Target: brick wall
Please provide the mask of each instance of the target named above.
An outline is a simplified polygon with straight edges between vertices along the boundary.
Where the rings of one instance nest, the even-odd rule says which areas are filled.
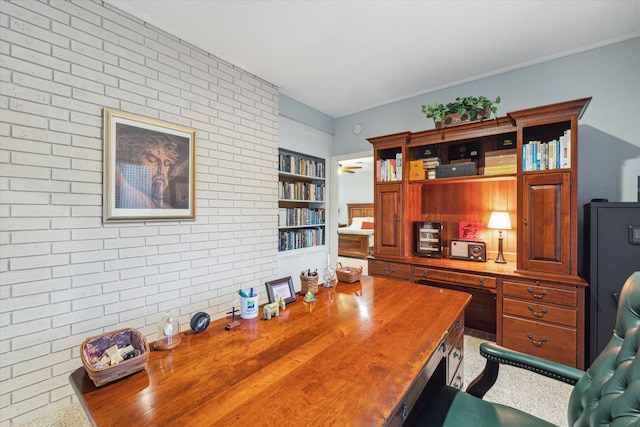
[[[18,425],[71,404],[74,398],[67,375],[80,366],[79,345],[85,337],[124,327],[139,328],[153,341],[156,323],[167,308],[177,315],[184,331],[192,314],[205,310],[215,318],[223,317],[240,285],[264,289],[263,283],[277,275],[277,192],[278,88],[101,2],[85,0],[74,1],[0,0],[0,190],[0,427]],[[197,200],[195,221],[116,223],[102,223],[102,107],[135,113],[196,129]]]

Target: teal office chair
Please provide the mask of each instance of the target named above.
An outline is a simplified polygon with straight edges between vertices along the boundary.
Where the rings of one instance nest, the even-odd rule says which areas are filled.
[[[610,341],[586,372],[533,356],[503,348],[492,343],[481,343],[480,354],[488,360],[484,371],[471,383],[466,393],[447,386],[442,387],[417,417],[414,426],[454,426],[493,427],[508,426],[525,427],[554,426],[547,422],[517,409],[481,400],[484,395],[496,381],[500,363],[507,364],[526,369],[574,385],[568,405],[568,425],[572,427],[601,426],[622,427],[640,427],[640,357],[640,291],[640,271],[635,271],[625,283],[620,296],[615,327]]]

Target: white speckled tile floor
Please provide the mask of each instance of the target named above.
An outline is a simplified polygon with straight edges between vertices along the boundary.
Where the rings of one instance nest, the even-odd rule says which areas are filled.
[[[567,426],[567,406],[572,386],[520,369],[508,366],[501,366],[499,378],[494,386],[485,396],[485,400],[512,406],[562,427]],[[79,404],[73,404],[50,415],[25,424],[26,427],[86,427],[91,425]],[[464,381],[466,386],[480,373],[484,366],[484,359],[480,356],[478,351],[480,343],[486,340],[491,340],[491,336],[481,332],[468,330],[465,337],[464,364]]]
[[[519,409],[525,412],[536,416],[559,426],[564,427],[568,425],[567,416],[569,397],[573,386],[516,367],[501,365],[497,381],[484,397],[484,400],[502,404]],[[466,334],[465,338],[464,361],[464,368],[465,388],[484,368],[485,359],[479,355],[479,347],[482,342],[487,340]],[[468,331],[474,335],[482,335],[474,333],[476,331]]]

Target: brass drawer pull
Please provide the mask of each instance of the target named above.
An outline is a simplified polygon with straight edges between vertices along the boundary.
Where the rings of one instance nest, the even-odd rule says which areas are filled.
[[[547,294],[547,290],[542,290],[541,293],[537,294],[535,294],[533,288],[528,288],[527,290],[534,298],[541,299]]]
[[[390,275],[394,273],[395,273],[396,269],[394,268],[392,268],[390,272],[388,269],[389,268],[385,266],[384,270],[386,274]]]
[[[548,310],[546,308],[542,308],[542,310],[538,312],[536,312],[533,306],[529,305],[528,308],[532,313],[535,317],[539,318],[543,318],[545,314],[546,314]]]
[[[457,331],[460,329],[461,329],[461,319],[457,319],[454,324],[453,327],[454,330]]]
[[[539,341],[533,339],[533,335],[531,333],[527,333],[527,336],[533,345],[537,347],[542,347],[543,345],[547,340],[547,338],[543,336]]]

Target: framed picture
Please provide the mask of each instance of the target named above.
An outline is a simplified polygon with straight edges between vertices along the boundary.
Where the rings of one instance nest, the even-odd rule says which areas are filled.
[[[195,130],[161,121],[111,109],[105,107],[103,119],[104,157],[103,170],[103,221],[195,220]]]
[[[459,239],[466,240],[479,241],[483,240],[483,224],[480,222],[459,222]]]
[[[269,301],[271,303],[276,301],[276,296],[284,298],[285,303],[288,304],[296,301],[296,297],[294,288],[291,276],[267,282],[266,283],[267,292]]]

